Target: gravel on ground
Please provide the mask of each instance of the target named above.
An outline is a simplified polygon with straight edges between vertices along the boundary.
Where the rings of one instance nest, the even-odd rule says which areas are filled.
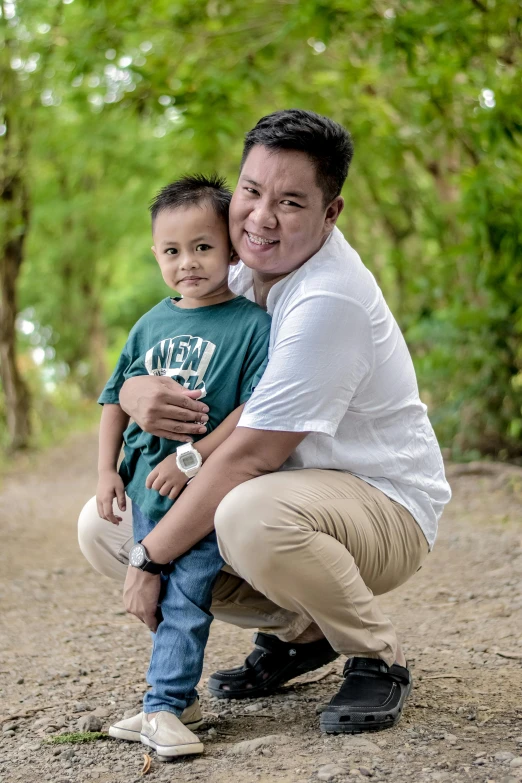
[[[340,686],[343,660],[295,681],[272,698],[236,702],[215,700],[208,695],[204,684],[212,670],[239,664],[251,648],[250,633],[218,622],[213,624],[200,690],[205,726],[197,732],[206,746],[203,757],[161,764],[151,751],[150,769],[144,745],[113,740],[104,735],[96,741],[53,744],[52,739],[73,732],[106,730],[112,721],[140,710],[150,645],[147,629],[123,613],[120,586],[96,574],[83,559],[76,541],[76,522],[80,508],[95,490],[96,437],[83,435],[13,469],[0,486],[0,782],[5,783],[132,783],[139,781],[209,781],[213,783],[314,783],[318,781],[354,781],[512,783],[522,782],[522,469],[504,465],[447,466],[454,497],[442,520],[440,538],[422,570],[403,587],[380,600],[397,625],[413,673],[414,689],[398,728],[364,736],[323,736],[319,730],[319,711]]]

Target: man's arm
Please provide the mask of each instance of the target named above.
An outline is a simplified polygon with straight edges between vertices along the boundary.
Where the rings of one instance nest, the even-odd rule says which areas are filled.
[[[121,389],[119,397],[121,407],[144,431],[163,438],[185,442],[192,440],[191,434],[204,434],[206,430],[205,424],[208,419],[208,406],[197,399],[202,392],[186,389],[169,377],[143,375],[127,379]]]
[[[177,454],[173,453],[160,462],[148,475],[146,481],[146,488],[158,491],[161,496],[167,496],[172,500],[176,499],[189,480],[185,474],[177,467]],[[244,404],[237,408],[207,436],[197,441],[196,446],[204,463],[213,452],[231,435],[238,423],[244,408]]]
[[[269,431],[238,427],[232,434],[207,460],[195,478],[165,516],[143,542],[154,562],[165,563],[178,557],[187,551],[213,529],[215,512],[222,499],[235,487],[249,480],[278,470],[308,433]]]
[[[183,554],[213,529],[215,512],[222,499],[235,487],[244,482],[278,469],[306,436],[306,432],[289,432],[260,430],[238,427],[226,441],[210,456],[194,479],[165,516],[143,542],[152,560],[159,563],[167,563]],[[156,608],[159,591],[159,577],[129,566],[124,591],[124,601],[127,611],[137,617],[153,631],[157,628]]]

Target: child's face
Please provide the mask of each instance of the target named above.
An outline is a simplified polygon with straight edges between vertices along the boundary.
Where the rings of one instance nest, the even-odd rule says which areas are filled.
[[[165,284],[183,295],[184,299],[201,301],[202,305],[228,290],[228,269],[231,262],[232,253],[227,225],[216,213],[212,206],[204,202],[201,205],[164,210],[158,214],[154,223],[153,234],[154,245],[152,249],[160,267]]]

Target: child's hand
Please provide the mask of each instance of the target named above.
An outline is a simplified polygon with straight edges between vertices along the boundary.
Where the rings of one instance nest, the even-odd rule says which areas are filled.
[[[174,501],[188,481],[187,476],[177,467],[176,460],[176,454],[171,454],[158,464],[155,469],[150,472],[146,480],[146,488],[157,490],[161,496],[167,496]]]
[[[114,514],[113,509],[113,501],[116,497],[120,511],[125,511],[126,507],[126,501],[124,484],[118,473],[114,470],[104,471],[99,473],[99,477],[96,494],[97,509],[100,517],[118,526],[122,518]]]

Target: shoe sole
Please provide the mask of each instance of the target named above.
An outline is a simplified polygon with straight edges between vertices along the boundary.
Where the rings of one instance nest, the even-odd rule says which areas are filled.
[[[141,735],[139,731],[134,731],[126,729],[120,729],[112,725],[109,729],[109,736],[116,739],[132,742],[141,742]],[[194,730],[200,727],[204,722],[203,718],[197,721],[185,724],[190,730]]]
[[[327,709],[320,715],[320,728],[323,733],[330,734],[355,734],[381,731],[392,728],[397,725],[400,720],[403,708],[412,688],[412,683],[410,682],[406,689],[398,705],[392,710],[380,713],[371,713],[367,715],[354,713],[352,720],[350,715],[344,715],[340,712],[336,713],[333,712],[329,714]],[[350,712],[348,707],[345,712]]]
[[[147,746],[156,751],[157,755],[164,759],[173,759],[181,756],[202,754],[204,750],[203,743],[200,742],[187,745],[173,746],[160,746],[144,734],[140,734],[140,740],[142,744]]]
[[[333,653],[326,658],[319,661],[318,659],[312,659],[299,665],[287,676],[282,673],[279,677],[269,678],[262,684],[252,688],[232,691],[233,690],[226,690],[215,686],[226,684],[219,680],[215,679],[211,676],[208,681],[207,688],[214,698],[239,700],[247,698],[251,699],[256,698],[265,697],[278,691],[281,686],[297,677],[322,667],[334,661],[339,657],[339,653]]]

